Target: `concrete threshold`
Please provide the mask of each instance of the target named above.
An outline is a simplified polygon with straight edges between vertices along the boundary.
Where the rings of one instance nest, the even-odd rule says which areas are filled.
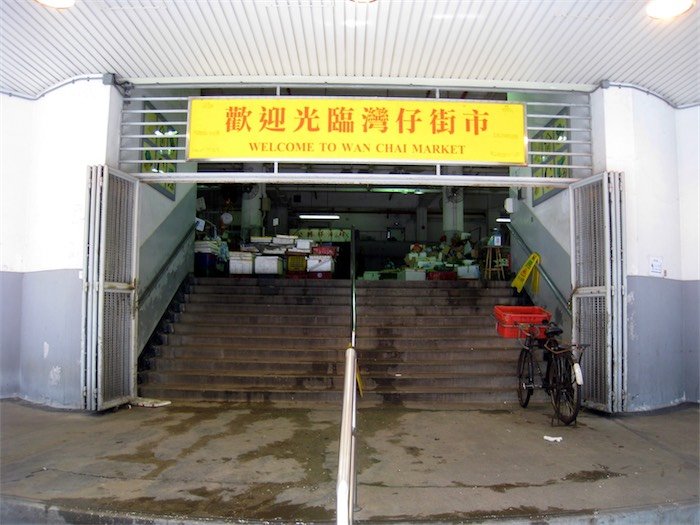
[[[0,401],[0,524],[15,523],[331,523],[335,521],[335,484],[340,408],[329,405],[181,403],[159,408],[124,407],[100,415],[48,409],[12,399]],[[514,404],[477,408],[455,407],[448,409],[387,405],[361,406],[358,416],[358,523],[700,523],[699,410],[696,404],[650,414],[610,417],[583,412],[576,427],[552,425],[550,405],[539,402],[525,410]],[[560,437],[562,441],[548,441],[544,436]]]

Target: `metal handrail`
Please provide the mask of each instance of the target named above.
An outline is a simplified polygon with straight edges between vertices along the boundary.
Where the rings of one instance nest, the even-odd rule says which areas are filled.
[[[172,264],[174,258],[181,250],[184,245],[195,232],[194,224],[191,227],[187,229],[179,242],[175,247],[148,284],[139,295],[138,299],[139,303],[143,303],[150,294],[156,285],[160,280],[169,266]]]
[[[336,488],[336,525],[350,525],[353,521],[353,514],[356,494],[355,479],[355,466],[356,392],[355,381],[357,361],[355,348],[351,347],[346,350],[345,361],[345,374],[339,450],[338,478]]]
[[[558,302],[563,306],[565,312],[571,317],[572,313],[569,302],[556,285],[545,269],[538,265],[538,271],[553,293]],[[517,241],[521,247],[528,253],[533,253],[533,252],[516,229],[510,224],[507,225],[511,233],[511,237]]]
[[[357,390],[356,386],[357,366],[357,356],[355,348],[356,336],[356,252],[355,229],[352,227],[350,250],[351,308],[351,346],[346,350],[345,359],[345,370],[339,453],[338,476],[336,490],[337,503],[336,520],[337,525],[348,525],[352,523],[356,497],[355,447],[356,409]]]

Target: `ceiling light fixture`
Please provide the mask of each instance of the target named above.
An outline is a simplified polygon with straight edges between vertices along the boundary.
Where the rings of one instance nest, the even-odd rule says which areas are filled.
[[[340,219],[340,215],[330,214],[299,214],[299,219],[316,220],[336,220]]]
[[[652,18],[664,20],[668,20],[677,17],[686,12],[694,6],[697,0],[651,0],[647,3],[646,10],[647,15]]]
[[[75,0],[35,0],[39,3],[44,6],[53,8],[58,9],[67,9],[73,7],[75,4]]]

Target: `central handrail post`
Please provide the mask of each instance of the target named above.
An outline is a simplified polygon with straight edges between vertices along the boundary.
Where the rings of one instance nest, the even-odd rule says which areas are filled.
[[[350,263],[351,295],[351,345],[354,349],[356,342],[356,230],[353,225],[351,228]]]
[[[339,448],[338,475],[336,490],[337,505],[336,516],[336,525],[350,525],[353,521],[353,514],[356,502],[356,488],[354,450],[355,452],[356,398],[355,376],[356,370],[356,353],[354,347],[346,349],[345,364],[345,372]]]

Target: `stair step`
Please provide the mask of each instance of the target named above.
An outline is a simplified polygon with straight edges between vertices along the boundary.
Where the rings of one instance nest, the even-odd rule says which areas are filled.
[[[280,386],[295,387],[300,389],[325,390],[342,389],[344,377],[334,372],[330,373],[319,372],[314,374],[300,375],[292,372],[284,373],[277,371],[264,376],[254,371],[188,371],[145,371],[140,374],[140,378],[149,384],[180,384],[215,386],[224,386],[232,390],[243,389],[250,387],[275,389]],[[516,382],[513,374],[476,373],[472,372],[460,373],[447,373],[375,374],[363,376],[363,390],[370,391],[386,389],[401,390],[405,388],[454,387],[491,387],[506,388],[511,387],[514,391]]]
[[[247,314],[254,313],[262,315],[283,315],[292,313],[300,315],[342,315],[348,317],[352,314],[350,305],[316,305],[312,304],[308,305],[294,305],[293,309],[287,305],[273,304],[258,305],[230,303],[216,303],[212,304],[202,303],[190,303],[183,304],[182,311],[188,313],[234,314]]]
[[[336,296],[278,295],[241,295],[216,293],[218,294],[204,293],[202,294],[188,294],[186,300],[189,303],[224,304],[234,303],[241,305],[245,304],[266,305],[287,305],[300,306],[307,305],[322,306],[349,306],[351,302],[350,295]]]
[[[292,287],[273,284],[258,286],[238,286],[234,287],[211,284],[198,284],[190,287],[189,293],[196,294],[229,295],[271,296],[278,295],[323,297],[324,296],[341,296],[346,297],[350,295],[350,287],[333,287],[317,288],[313,286],[298,286]]]
[[[317,325],[250,325],[235,323],[214,323],[206,322],[190,323],[180,322],[171,324],[171,334],[213,337],[243,337],[258,338],[262,337],[289,338],[305,338],[313,340],[320,338],[334,338],[340,333],[350,333],[350,322],[348,318],[345,323]],[[385,339],[429,339],[444,338],[445,333],[449,334],[450,339],[467,339],[473,337],[489,337],[494,335],[494,324],[475,326],[453,326],[448,328],[431,326],[424,322],[417,322],[412,326],[371,326],[359,327],[356,331],[357,337],[364,340]]]
[[[349,279],[330,279],[326,280],[312,279],[288,279],[284,276],[268,275],[270,276],[232,276],[226,277],[195,277],[193,281],[194,285],[225,286],[233,288],[244,286],[267,286],[272,285],[290,288],[312,286],[315,288],[349,288],[351,284]]]
[[[293,348],[277,347],[267,348],[263,347],[257,348],[234,348],[225,345],[213,346],[187,345],[166,345],[156,347],[156,356],[165,358],[186,360],[192,358],[219,359],[235,359],[240,357],[259,356],[266,359],[273,359],[289,357],[327,361],[325,360],[343,362],[347,345],[335,348]]]
[[[168,358],[148,359],[148,370],[161,372],[178,371],[237,371],[254,372],[262,375],[274,370],[284,374],[294,373],[304,375],[310,375],[322,373],[343,375],[345,362],[336,360],[332,355],[327,360],[303,358],[291,359],[287,356],[267,359],[225,358],[209,358],[191,357],[187,359]],[[477,373],[500,373],[513,376],[516,364],[513,359],[482,359],[465,359],[445,361],[437,360],[412,360],[407,362],[392,360],[374,360],[360,361],[359,366],[362,374],[371,377],[378,375],[392,376],[398,373],[403,375],[416,374],[457,372],[462,373],[470,372]]]
[[[346,319],[344,324],[329,324],[312,326],[306,325],[256,325],[217,323],[174,323],[171,333],[180,335],[215,336],[228,336],[257,338],[261,337],[294,338],[319,338],[336,337],[340,333],[350,334],[351,327],[350,320]]]
[[[517,305],[520,299],[516,297],[492,297],[490,296],[473,296],[436,297],[430,296],[425,297],[405,296],[394,297],[390,296],[357,296],[357,302],[358,308],[366,307],[387,306],[418,306],[422,307],[431,306],[453,307],[468,306],[494,306],[499,304],[504,305]]]

